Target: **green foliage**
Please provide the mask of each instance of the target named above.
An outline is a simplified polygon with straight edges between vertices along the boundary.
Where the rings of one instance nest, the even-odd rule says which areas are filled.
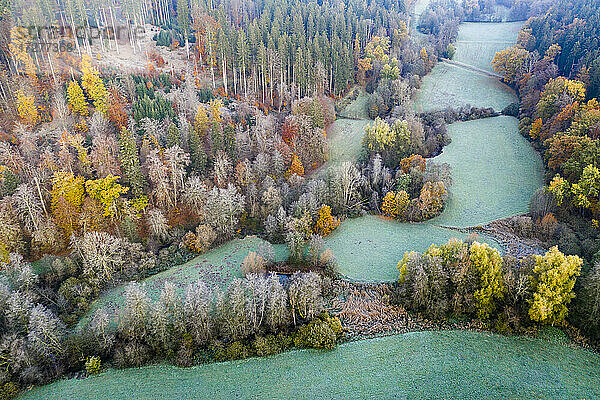
[[[336,317],[330,317],[327,313],[322,313],[307,324],[302,326],[298,329],[294,338],[294,346],[301,348],[306,348],[325,349],[330,350],[335,348],[336,344],[336,340],[340,338],[342,334],[342,326],[340,320]]]
[[[550,249],[544,256],[536,256],[531,283],[533,291],[533,297],[530,301],[531,306],[529,310],[529,315],[532,320],[545,324],[561,324],[569,312],[567,306],[575,296],[573,289],[575,284],[576,278],[580,273],[583,261],[577,256],[570,255],[566,256],[555,246]]]
[[[95,375],[99,373],[101,369],[101,361],[99,357],[95,356],[90,356],[92,357],[88,357],[85,363],[85,368],[88,375]]]
[[[445,53],[445,57],[449,59],[453,59],[454,55],[455,55],[456,49],[454,45],[450,43],[449,45],[448,43]]]
[[[390,126],[387,122],[377,117],[373,124],[368,125],[365,129],[365,134],[363,138],[363,147],[371,154],[380,153],[385,165],[392,168],[396,168],[401,159],[409,155],[411,148],[411,133],[406,121],[397,120]]]
[[[241,341],[235,341],[227,345],[219,343],[213,343],[211,346],[214,352],[214,359],[219,362],[226,361],[244,359],[250,357],[251,353],[247,346]]]
[[[149,118],[157,120],[163,120],[168,118],[173,119],[175,115],[175,112],[173,108],[173,104],[168,100],[159,95],[152,99],[146,93],[143,97],[132,104],[132,113],[136,122],[140,121],[144,118]]]
[[[256,355],[262,357],[277,354],[282,352],[290,348],[293,344],[293,337],[289,336],[282,332],[281,332],[276,335],[257,336],[252,343],[253,350]]]
[[[4,383],[4,384],[0,386],[0,400],[9,400],[14,399],[18,396],[20,391],[19,386],[17,383],[11,381],[11,382]]]
[[[119,156],[122,170],[125,176],[124,182],[132,188],[133,195],[138,196],[143,195],[145,182],[141,169],[137,146],[135,137],[132,132],[125,128],[122,128],[119,139]]]

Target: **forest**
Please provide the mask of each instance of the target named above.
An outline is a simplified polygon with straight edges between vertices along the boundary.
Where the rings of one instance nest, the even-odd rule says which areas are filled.
[[[498,250],[476,235],[406,252],[397,265],[397,282],[385,282],[387,305],[437,325],[458,320],[465,327],[506,334],[532,334],[547,327],[558,327],[579,344],[595,349],[600,343],[600,172],[597,161],[600,156],[600,57],[597,40],[599,5],[589,0],[433,0],[417,18],[414,1],[212,0],[83,1],[22,0],[0,3],[0,366],[0,399],[15,398],[32,385],[45,385],[60,378],[93,376],[106,368],[124,368],[166,362],[182,367],[277,354],[295,348],[333,349],[348,338],[345,314],[335,307],[345,285],[362,285],[345,278],[328,241],[347,220],[372,215],[399,224],[433,224],[450,204],[455,177],[451,165],[435,160],[450,143],[449,125],[504,116],[518,118],[518,130],[543,157],[544,186],[535,192],[525,213],[502,220],[502,233],[537,246],[536,252],[524,255]],[[424,79],[438,64],[455,58],[460,24],[522,21],[516,44],[495,54],[492,70],[517,93],[518,100],[501,110],[471,104],[420,113],[414,103]],[[148,280],[245,237],[259,237],[260,245],[246,254],[226,283],[197,280]],[[330,161],[331,132],[346,106],[361,103],[360,151],[354,159]],[[122,287],[122,304],[114,309],[96,307],[109,292]],[[379,290],[374,282],[362,293]],[[46,44],[58,51],[39,51]],[[372,313],[385,320],[385,311]]]

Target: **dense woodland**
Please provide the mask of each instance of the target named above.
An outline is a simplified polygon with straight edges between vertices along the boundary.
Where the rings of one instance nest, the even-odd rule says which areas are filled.
[[[410,253],[401,261],[396,300],[409,309],[435,319],[449,315],[484,320],[493,330],[518,332],[539,324],[562,324],[567,317],[597,341],[600,317],[600,267],[595,265],[599,175],[595,161],[598,104],[594,101],[596,57],[571,44],[574,34],[591,41],[590,7],[572,7],[561,1],[541,17],[545,2],[434,2],[422,16],[417,28],[426,35],[417,40],[410,35],[411,20],[403,1],[178,1],[124,2],[114,13],[133,27],[146,23],[156,26],[155,44],[173,49],[184,47],[189,69],[186,74],[160,71],[162,61],[157,55],[142,74],[100,69],[91,56],[88,37],[77,40],[74,53],[43,59],[24,50],[35,38],[19,28],[33,22],[99,26],[107,23],[106,10],[100,2],[38,2],[35,13],[22,13],[25,2],[3,7],[0,22],[0,270],[0,398],[11,398],[27,385],[45,383],[67,373],[96,373],[104,362],[121,368],[166,359],[182,365],[273,354],[292,347],[333,348],[343,331],[339,320],[323,312],[333,279],[337,279],[335,255],[322,242],[344,219],[372,212],[403,221],[426,221],[442,212],[452,181],[450,168],[427,160],[450,142],[445,127],[451,122],[497,115],[500,110],[468,108],[416,115],[412,95],[441,56],[451,58],[459,22],[495,20],[502,6],[514,20],[531,17],[519,35],[519,45],[496,56],[495,69],[520,91],[521,103],[519,114],[521,131],[546,153],[549,186],[533,198],[530,218],[515,224],[519,234],[537,236],[572,256],[565,256],[554,247],[543,257],[516,261],[476,242],[452,242],[420,254]],[[244,279],[235,279],[224,290],[193,282],[181,293],[168,283],[155,301],[137,281],[184,262],[231,239],[253,234],[273,243],[285,243],[291,256],[285,264],[304,271],[283,280],[270,272],[274,265],[273,249],[267,244],[243,260]],[[336,107],[356,85],[368,93],[367,111],[374,120],[365,131],[361,160],[323,168],[328,158],[327,130],[336,118]],[[103,291],[126,283],[125,302],[115,321],[100,309],[83,328],[76,326]],[[579,271],[575,313],[566,314]],[[554,288],[557,296],[547,294],[546,286]]]

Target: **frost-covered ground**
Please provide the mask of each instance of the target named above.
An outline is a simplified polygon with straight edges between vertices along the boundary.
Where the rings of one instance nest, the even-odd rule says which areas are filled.
[[[62,380],[26,393],[21,399],[93,399],[97,400],[130,399],[142,400],[157,399],[340,399],[357,398],[396,399],[591,399],[600,397],[600,355],[585,350],[543,340],[523,337],[511,337],[464,331],[439,331],[435,332],[419,332],[342,344],[334,351],[295,351],[265,358],[202,365],[184,369],[162,365],[122,370],[107,370],[99,375],[82,380]]]

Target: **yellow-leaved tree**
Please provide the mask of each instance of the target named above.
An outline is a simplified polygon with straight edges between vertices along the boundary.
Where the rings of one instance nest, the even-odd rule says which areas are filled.
[[[324,205],[319,209],[317,221],[316,222],[314,231],[321,236],[325,236],[338,227],[340,223],[338,219],[332,216],[330,206]]]
[[[566,256],[554,246],[542,256],[535,256],[535,264],[531,280],[533,292],[533,297],[530,301],[531,306],[528,313],[531,319],[540,323],[553,325],[562,323],[568,314],[568,310],[567,306],[574,297],[573,288],[575,284],[576,278],[580,273],[583,262],[580,257],[573,255]]]
[[[34,96],[28,96],[24,94],[21,90],[17,90],[16,95],[17,99],[16,100],[17,111],[22,123],[28,126],[32,126],[36,124],[39,120],[39,114],[37,108],[35,104],[35,100]]]
[[[476,304],[478,318],[482,320],[486,320],[490,318],[498,308],[499,303],[504,299],[505,291],[505,287],[503,282],[502,267],[503,262],[500,254],[497,249],[491,247],[484,243],[474,242],[470,248],[470,257],[471,264],[477,272],[479,279],[479,288],[475,291],[474,296]]]
[[[73,112],[77,113],[83,116],[89,115],[88,108],[89,105],[86,99],[83,91],[79,84],[75,81],[71,81],[67,89],[67,94],[68,102]]]
[[[54,219],[57,225],[63,229],[67,237],[78,227],[80,213],[84,197],[84,178],[64,171],[59,171],[54,173],[52,180],[51,203],[51,208]]]
[[[95,180],[89,180],[85,183],[87,192],[91,198],[98,202],[103,212],[103,216],[113,218],[117,215],[120,210],[117,201],[121,195],[127,192],[129,188],[120,185],[117,181],[121,177],[117,176],[109,175],[107,177]]]
[[[84,55],[81,62],[82,80],[82,86],[85,90],[87,94],[92,100],[94,107],[108,117],[108,103],[109,93],[99,75],[99,71],[91,65],[91,60],[89,56]]]
[[[304,168],[297,154],[293,154],[292,159],[291,165],[288,171],[288,176],[295,174],[302,177],[305,173]]]

